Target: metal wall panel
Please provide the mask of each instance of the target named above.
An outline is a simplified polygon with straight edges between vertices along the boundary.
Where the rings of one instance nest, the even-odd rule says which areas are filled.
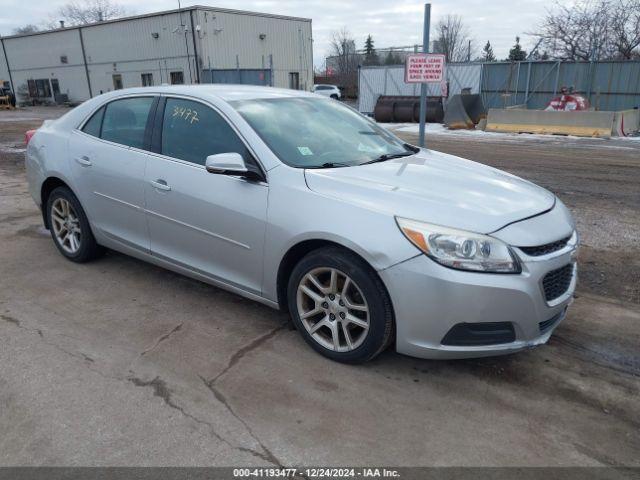
[[[7,67],[6,59],[1,45],[0,46],[0,82],[9,81],[9,73]]]
[[[195,22],[200,26],[198,45],[204,68],[213,70],[234,68],[243,69],[266,69],[273,70],[274,87],[289,88],[289,73],[298,71],[300,78],[300,89],[309,90],[313,84],[313,62],[311,21],[300,19],[286,19],[270,16],[249,14],[241,15],[209,10],[197,10]]]
[[[312,33],[310,20],[220,9],[193,8],[94,24],[79,28],[70,28],[32,35],[5,37],[5,42],[15,86],[19,87],[29,79],[54,78],[59,79],[61,92],[68,94],[71,101],[82,101],[90,97],[87,70],[89,75],[92,96],[115,89],[113,75],[121,76],[123,87],[142,86],[142,74],[152,74],[154,84],[169,83],[171,72],[183,72],[184,83],[196,83],[202,69],[218,69],[269,70],[269,78],[275,86],[288,88],[290,73],[298,71],[301,89],[311,89],[313,81]],[[5,78],[6,64],[3,60],[0,64],[0,80]],[[86,71],[82,51],[83,43],[86,60]],[[61,56],[66,56],[67,64],[61,62]],[[240,80],[254,82],[246,76]]]

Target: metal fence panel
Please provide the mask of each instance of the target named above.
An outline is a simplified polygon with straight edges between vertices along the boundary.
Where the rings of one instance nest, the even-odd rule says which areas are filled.
[[[419,96],[421,87],[417,84],[408,84],[404,82],[404,65],[395,65],[393,66],[376,66],[360,67],[359,72],[359,81],[358,106],[360,112],[369,114],[373,112],[377,100],[380,95],[400,95]],[[449,87],[449,95],[460,93],[462,89],[470,89],[470,93],[479,93],[482,64],[448,64],[446,70],[446,76]],[[441,84],[428,84],[427,95],[432,96],[441,96]]]
[[[574,62],[534,61],[528,62],[505,62],[454,64],[447,65],[447,77],[450,97],[468,87],[471,93],[481,93],[486,108],[504,108],[516,105],[525,105],[531,109],[544,109],[552,98],[558,94],[563,86],[570,87],[589,98],[592,106],[597,110],[616,111],[640,107],[640,61]],[[359,110],[364,113],[372,113],[379,95],[419,95],[419,85],[404,83],[404,65],[395,66],[361,67],[359,73]],[[428,95],[440,95],[440,85],[428,84]]]
[[[598,110],[615,111],[634,108],[640,106],[640,61],[584,62],[547,62],[486,63],[483,67],[482,88],[483,102],[487,108],[504,108],[509,106],[526,104],[529,109],[543,109],[553,97],[557,95],[563,86],[573,87],[575,91],[588,97],[593,107]]]

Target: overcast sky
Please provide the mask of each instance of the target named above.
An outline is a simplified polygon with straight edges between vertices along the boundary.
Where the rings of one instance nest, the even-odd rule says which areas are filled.
[[[346,27],[356,39],[357,48],[362,48],[367,34],[372,34],[376,47],[400,46],[411,45],[422,42],[422,23],[424,2],[412,0],[201,0],[192,2],[184,1],[183,6],[197,4],[311,18],[313,22],[314,52],[314,62],[318,67],[327,53],[332,32]],[[523,45],[527,50],[533,46],[534,40],[524,33],[536,28],[548,7],[553,5],[553,0],[529,0],[525,1],[503,0],[441,0],[432,2],[432,26],[441,17],[449,13],[461,15],[468,26],[475,41],[478,53],[487,40],[491,40],[496,56],[500,59],[506,58],[517,34],[521,36]],[[3,7],[0,19],[0,35],[10,35],[14,28],[30,23],[38,23],[51,18],[55,19],[55,12],[66,0],[2,0]],[[177,8],[177,0],[118,0],[132,15]]]

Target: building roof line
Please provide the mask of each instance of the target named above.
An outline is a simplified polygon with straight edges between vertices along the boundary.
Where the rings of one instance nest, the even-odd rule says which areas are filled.
[[[270,18],[307,22],[313,21],[308,18],[298,17],[241,10],[198,5],[194,5],[177,9],[167,10],[123,17],[80,25],[76,25],[65,27],[28,33],[0,36],[3,40],[38,35],[76,30],[81,28],[84,29],[114,23],[174,14],[179,13],[199,10],[240,15],[256,16]]]

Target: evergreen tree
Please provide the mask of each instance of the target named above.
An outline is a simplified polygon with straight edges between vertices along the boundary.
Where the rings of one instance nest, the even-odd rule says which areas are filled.
[[[399,58],[395,56],[391,50],[389,50],[385,58],[384,63],[386,65],[395,65],[403,63],[397,59]]]
[[[483,50],[482,60],[485,62],[492,62],[496,61],[496,58],[489,40],[484,47]]]
[[[508,60],[511,61],[524,61],[527,56],[527,52],[523,50],[520,44],[520,37],[516,36],[516,42],[514,46],[510,49]]]
[[[379,65],[380,61],[377,53],[375,49],[374,42],[371,35],[368,36],[365,42],[364,65]]]

